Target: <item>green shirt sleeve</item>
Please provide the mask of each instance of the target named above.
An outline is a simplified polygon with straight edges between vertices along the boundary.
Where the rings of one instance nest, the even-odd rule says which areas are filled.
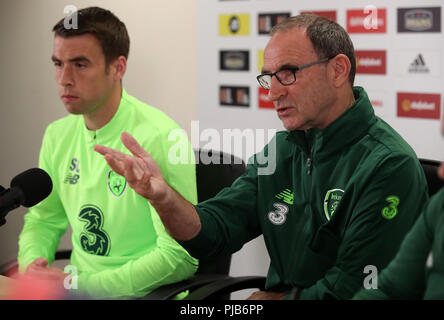
[[[388,266],[379,275],[377,289],[362,289],[352,298],[356,300],[361,299],[422,299],[424,294],[426,283],[425,272],[426,262],[432,248],[432,244],[434,240],[434,227],[438,221],[437,217],[443,212],[443,205],[444,189],[429,199],[422,214],[417,221],[404,240],[398,253]]]
[[[24,217],[25,221],[23,229],[19,237],[19,245],[18,260],[20,272],[24,272],[29,264],[38,257],[44,257],[50,263],[54,260],[54,256],[61,237],[66,232],[68,221],[65,212],[57,193],[57,186],[52,172],[49,158],[51,154],[50,146],[54,144],[50,139],[50,135],[45,133],[39,158],[39,167],[46,171],[53,181],[53,189],[50,195],[44,200],[35,206],[31,207],[29,211]]]

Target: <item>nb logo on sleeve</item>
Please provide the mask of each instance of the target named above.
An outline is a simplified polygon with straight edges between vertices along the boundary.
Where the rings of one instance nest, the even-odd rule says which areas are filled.
[[[70,171],[66,176],[64,180],[65,185],[66,184],[68,183],[73,185],[77,183],[80,178],[79,172],[80,173],[79,161],[78,159],[74,157],[71,162],[69,169]]]

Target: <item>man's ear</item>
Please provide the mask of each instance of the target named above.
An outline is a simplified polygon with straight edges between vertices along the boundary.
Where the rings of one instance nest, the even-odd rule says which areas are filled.
[[[126,57],[122,56],[117,57],[112,63],[112,67],[114,70],[114,78],[116,81],[120,81],[123,77],[126,71],[127,63]]]
[[[351,65],[350,61],[346,55],[342,54],[339,54],[330,60],[327,67],[328,69],[328,75],[331,82],[334,87],[338,88],[344,85],[344,83],[348,82],[349,74],[351,69]]]

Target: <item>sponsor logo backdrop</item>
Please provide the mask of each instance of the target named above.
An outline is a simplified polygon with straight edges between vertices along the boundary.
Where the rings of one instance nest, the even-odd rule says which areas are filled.
[[[290,0],[246,0],[242,1],[226,0],[198,0],[197,33],[198,55],[198,111],[201,130],[211,127],[220,130],[226,128],[283,129],[271,102],[267,100],[267,91],[260,88],[256,81],[263,62],[263,50],[269,38],[268,33],[275,24],[289,16],[310,12],[334,19],[349,32],[355,47],[357,59],[357,71],[355,84],[366,89],[378,115],[392,126],[409,142],[420,157],[444,160],[444,140],[440,134],[440,119],[442,115],[444,92],[444,37],[442,27],[442,12],[444,4],[442,0],[400,0],[384,1],[338,0],[334,3],[322,0],[303,3]],[[236,154],[245,160],[252,154]],[[259,142],[256,152],[262,147]]]

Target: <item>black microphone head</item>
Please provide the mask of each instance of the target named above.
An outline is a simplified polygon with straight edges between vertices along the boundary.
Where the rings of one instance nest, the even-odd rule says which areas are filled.
[[[35,205],[47,197],[51,193],[53,185],[50,176],[43,170],[39,168],[31,168],[21,173],[14,177],[11,181],[11,189],[16,188],[20,189],[23,194],[23,201],[22,205],[25,207],[30,207]]]

